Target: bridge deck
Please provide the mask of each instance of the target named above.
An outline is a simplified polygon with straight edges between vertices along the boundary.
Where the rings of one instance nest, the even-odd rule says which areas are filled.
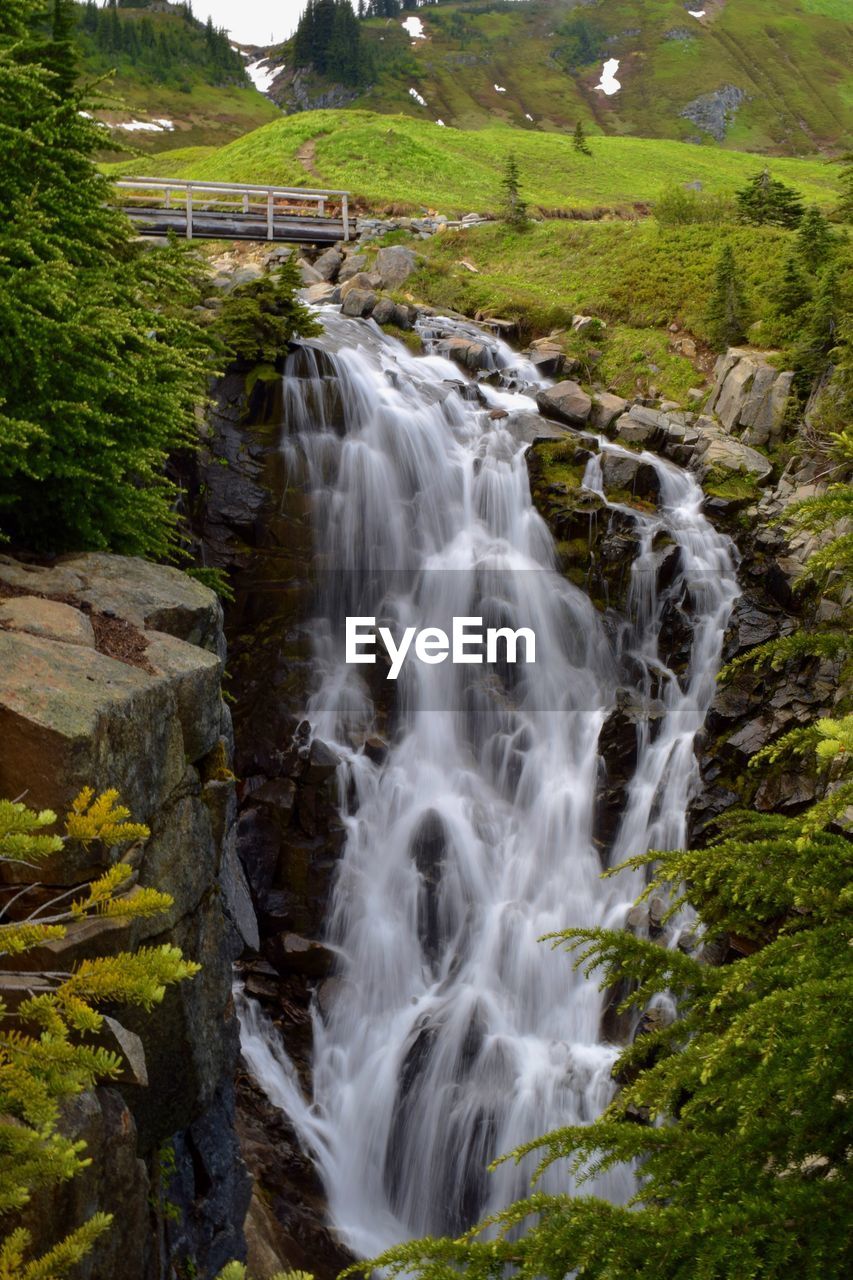
[[[150,178],[118,180],[116,187],[126,212],[142,235],[163,235],[171,231],[188,239],[201,238],[252,240],[302,244],[328,244],[350,240],[351,225],[348,192],[268,187],[245,184],[214,183]]]
[[[194,210],[191,236],[187,236],[187,223],[185,210],[131,206],[124,209],[141,235],[164,235],[171,231],[189,239],[226,239],[264,241],[299,244],[320,244],[341,242],[346,239],[342,220],[330,218],[275,216],[272,237],[268,233],[267,216],[210,210]]]

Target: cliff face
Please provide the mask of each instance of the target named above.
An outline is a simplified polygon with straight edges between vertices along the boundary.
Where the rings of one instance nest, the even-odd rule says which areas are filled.
[[[227,1260],[246,1256],[241,1232],[251,1188],[235,1137],[233,1083],[238,1039],[231,1001],[231,966],[235,955],[258,940],[254,915],[236,853],[236,801],[228,767],[232,744],[230,717],[221,697],[224,645],[221,609],[213,593],[175,570],[112,555],[69,556],[47,567],[0,556],[0,794],[63,813],[83,785],[114,789],[152,833],[135,866],[139,884],[169,892],[175,903],[166,915],[131,923],[94,919],[70,929],[67,938],[21,958],[20,968],[66,970],[88,955],[168,942],[202,965],[199,975],[172,991],[150,1015],[116,1009],[113,1035],[127,1065],[121,1082],[79,1097],[66,1115],[68,1130],[85,1139],[92,1162],[83,1175],[30,1207],[26,1222],[43,1248],[99,1210],[115,1213],[116,1225],[82,1268],[86,1280],[155,1280],[170,1275],[213,1276]],[[91,851],[56,855],[30,891],[34,904],[97,872],[99,855]],[[17,867],[14,880],[34,880],[36,874]],[[21,985],[7,967],[0,982]]]

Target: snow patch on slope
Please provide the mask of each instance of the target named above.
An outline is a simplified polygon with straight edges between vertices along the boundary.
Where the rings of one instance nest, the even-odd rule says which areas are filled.
[[[602,91],[606,96],[611,96],[620,90],[621,86],[621,82],[616,79],[616,72],[618,71],[620,63],[618,59],[613,58],[608,60],[604,63],[600,82],[595,89]]]
[[[157,133],[174,131],[174,123],[166,118],[160,118],[154,121],[145,121],[133,120],[125,122],[119,122],[111,126],[129,132],[144,132]]]
[[[262,93],[266,94],[276,78],[285,67],[272,65],[264,58],[248,64],[246,70],[255,87]]]

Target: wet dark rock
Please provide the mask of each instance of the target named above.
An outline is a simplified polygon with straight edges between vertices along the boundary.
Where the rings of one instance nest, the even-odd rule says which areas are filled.
[[[335,1239],[328,1226],[326,1196],[310,1156],[304,1153],[293,1128],[282,1111],[269,1102],[246,1071],[238,1079],[237,1126],[243,1158],[253,1173],[256,1185],[261,1189],[264,1208],[264,1244],[281,1266],[307,1271],[319,1280],[333,1280],[354,1259]],[[257,1227],[249,1244],[258,1245]],[[259,1276],[271,1274],[265,1270],[256,1272]],[[263,1254],[264,1266],[270,1253]],[[257,1209],[254,1216],[257,1225]]]
[[[430,810],[420,821],[411,841],[411,854],[422,880],[422,891],[419,897],[418,910],[418,930],[425,956],[432,961],[436,961],[441,953],[441,934],[439,912],[439,893],[443,867],[447,852],[447,830],[439,814]]]
[[[540,412],[546,417],[552,418],[571,426],[582,426],[586,424],[592,411],[592,400],[576,381],[564,381],[537,393],[536,400]]]
[[[319,739],[315,739],[311,745],[308,761],[302,776],[302,781],[309,786],[321,784],[334,775],[340,763],[340,757],[329,747]]]
[[[293,973],[309,978],[322,978],[328,976],[333,963],[333,954],[326,946],[319,942],[306,938],[294,933],[286,932],[275,936],[268,940],[265,947],[265,954],[279,973]]]
[[[473,372],[480,370],[487,371],[493,368],[493,360],[490,347],[486,343],[459,336],[441,338],[435,345],[435,353],[453,361],[462,367]]]
[[[274,813],[264,807],[251,806],[239,815],[237,836],[239,856],[255,902],[262,902],[271,887],[278,858],[281,835],[281,829]]]
[[[627,799],[627,788],[636,767],[640,738],[643,733],[652,741],[656,735],[657,727],[666,710],[659,700],[646,700],[632,689],[618,689],[616,697],[616,705],[603,725],[598,746],[602,764],[596,792],[594,820],[593,827],[595,840],[603,850],[609,849],[616,834]]]
[[[377,294],[371,290],[365,289],[353,288],[341,296],[343,300],[341,306],[342,315],[358,318],[370,316],[377,303]]]
[[[394,322],[395,315],[397,308],[392,298],[385,296],[378,299],[372,311],[372,318],[377,324],[382,325],[390,324]]]
[[[246,1250],[243,1227],[251,1196],[252,1180],[241,1156],[235,1126],[235,1100],[233,1084],[229,1078],[221,1086],[207,1111],[188,1129],[173,1139],[176,1173],[164,1180],[163,1194],[173,1208],[164,1218],[169,1254],[180,1268],[181,1261],[203,1258],[209,1274],[214,1275],[231,1260],[245,1260]]]
[[[613,491],[625,490],[635,496],[652,501],[656,500],[660,491],[660,482],[654,467],[639,457],[629,456],[605,451],[602,456],[603,487],[608,495]]]
[[[388,755],[389,745],[385,740],[375,735],[372,735],[366,739],[363,745],[364,754],[375,764],[383,764]]]

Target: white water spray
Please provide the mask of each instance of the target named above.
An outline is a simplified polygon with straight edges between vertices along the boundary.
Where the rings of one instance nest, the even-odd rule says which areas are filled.
[[[417,359],[370,324],[325,311],[326,336],[292,361],[285,383],[286,453],[312,494],[319,562],[335,570],[321,580],[321,620],[316,628],[318,685],[307,710],[316,736],[335,745],[344,758],[347,835],[327,935],[340,956],[334,994],[314,1016],[313,1100],[306,1102],[273,1030],[250,1001],[240,998],[244,1056],[272,1101],[287,1111],[323,1175],[334,1225],[354,1252],[367,1256],[412,1235],[455,1233],[528,1190],[530,1164],[485,1172],[493,1157],[559,1125],[591,1122],[612,1095],[611,1067],[619,1048],[602,1041],[603,994],[538,938],[569,926],[621,925],[640,885],[629,875],[603,885],[601,857],[592,837],[600,730],[628,678],[639,697],[663,704],[655,737],[640,723],[638,761],[615,842],[614,857],[681,844],[697,774],[693,746],[711,700],[726,621],[737,592],[731,550],[701,515],[701,492],[691,476],[646,454],[660,481],[660,511],[648,517],[628,508],[640,535],[626,617],[613,643],[590,600],[557,572],[551,535],[533,507],[515,412],[536,408],[523,393],[482,385],[487,404],[510,415],[496,422],[468,392],[455,365],[434,355]],[[476,616],[537,633],[537,665],[508,670],[414,664],[378,708],[361,669],[344,665],[342,618],[363,613],[406,625],[446,627],[453,616]],[[688,671],[680,681],[658,649],[664,611],[683,601],[694,637]],[[489,340],[494,366],[512,373],[511,385],[536,382],[535,370],[497,340]],[[633,1175],[624,1168],[586,1185],[586,1190],[621,1201],[630,1193]],[[663,532],[679,550],[669,584],[659,591],[655,539]],[[379,721],[390,742],[387,759],[375,764],[361,748]],[[572,1190],[570,1170],[555,1165],[541,1184],[544,1190]],[[600,465],[592,461],[585,484],[601,492]]]

